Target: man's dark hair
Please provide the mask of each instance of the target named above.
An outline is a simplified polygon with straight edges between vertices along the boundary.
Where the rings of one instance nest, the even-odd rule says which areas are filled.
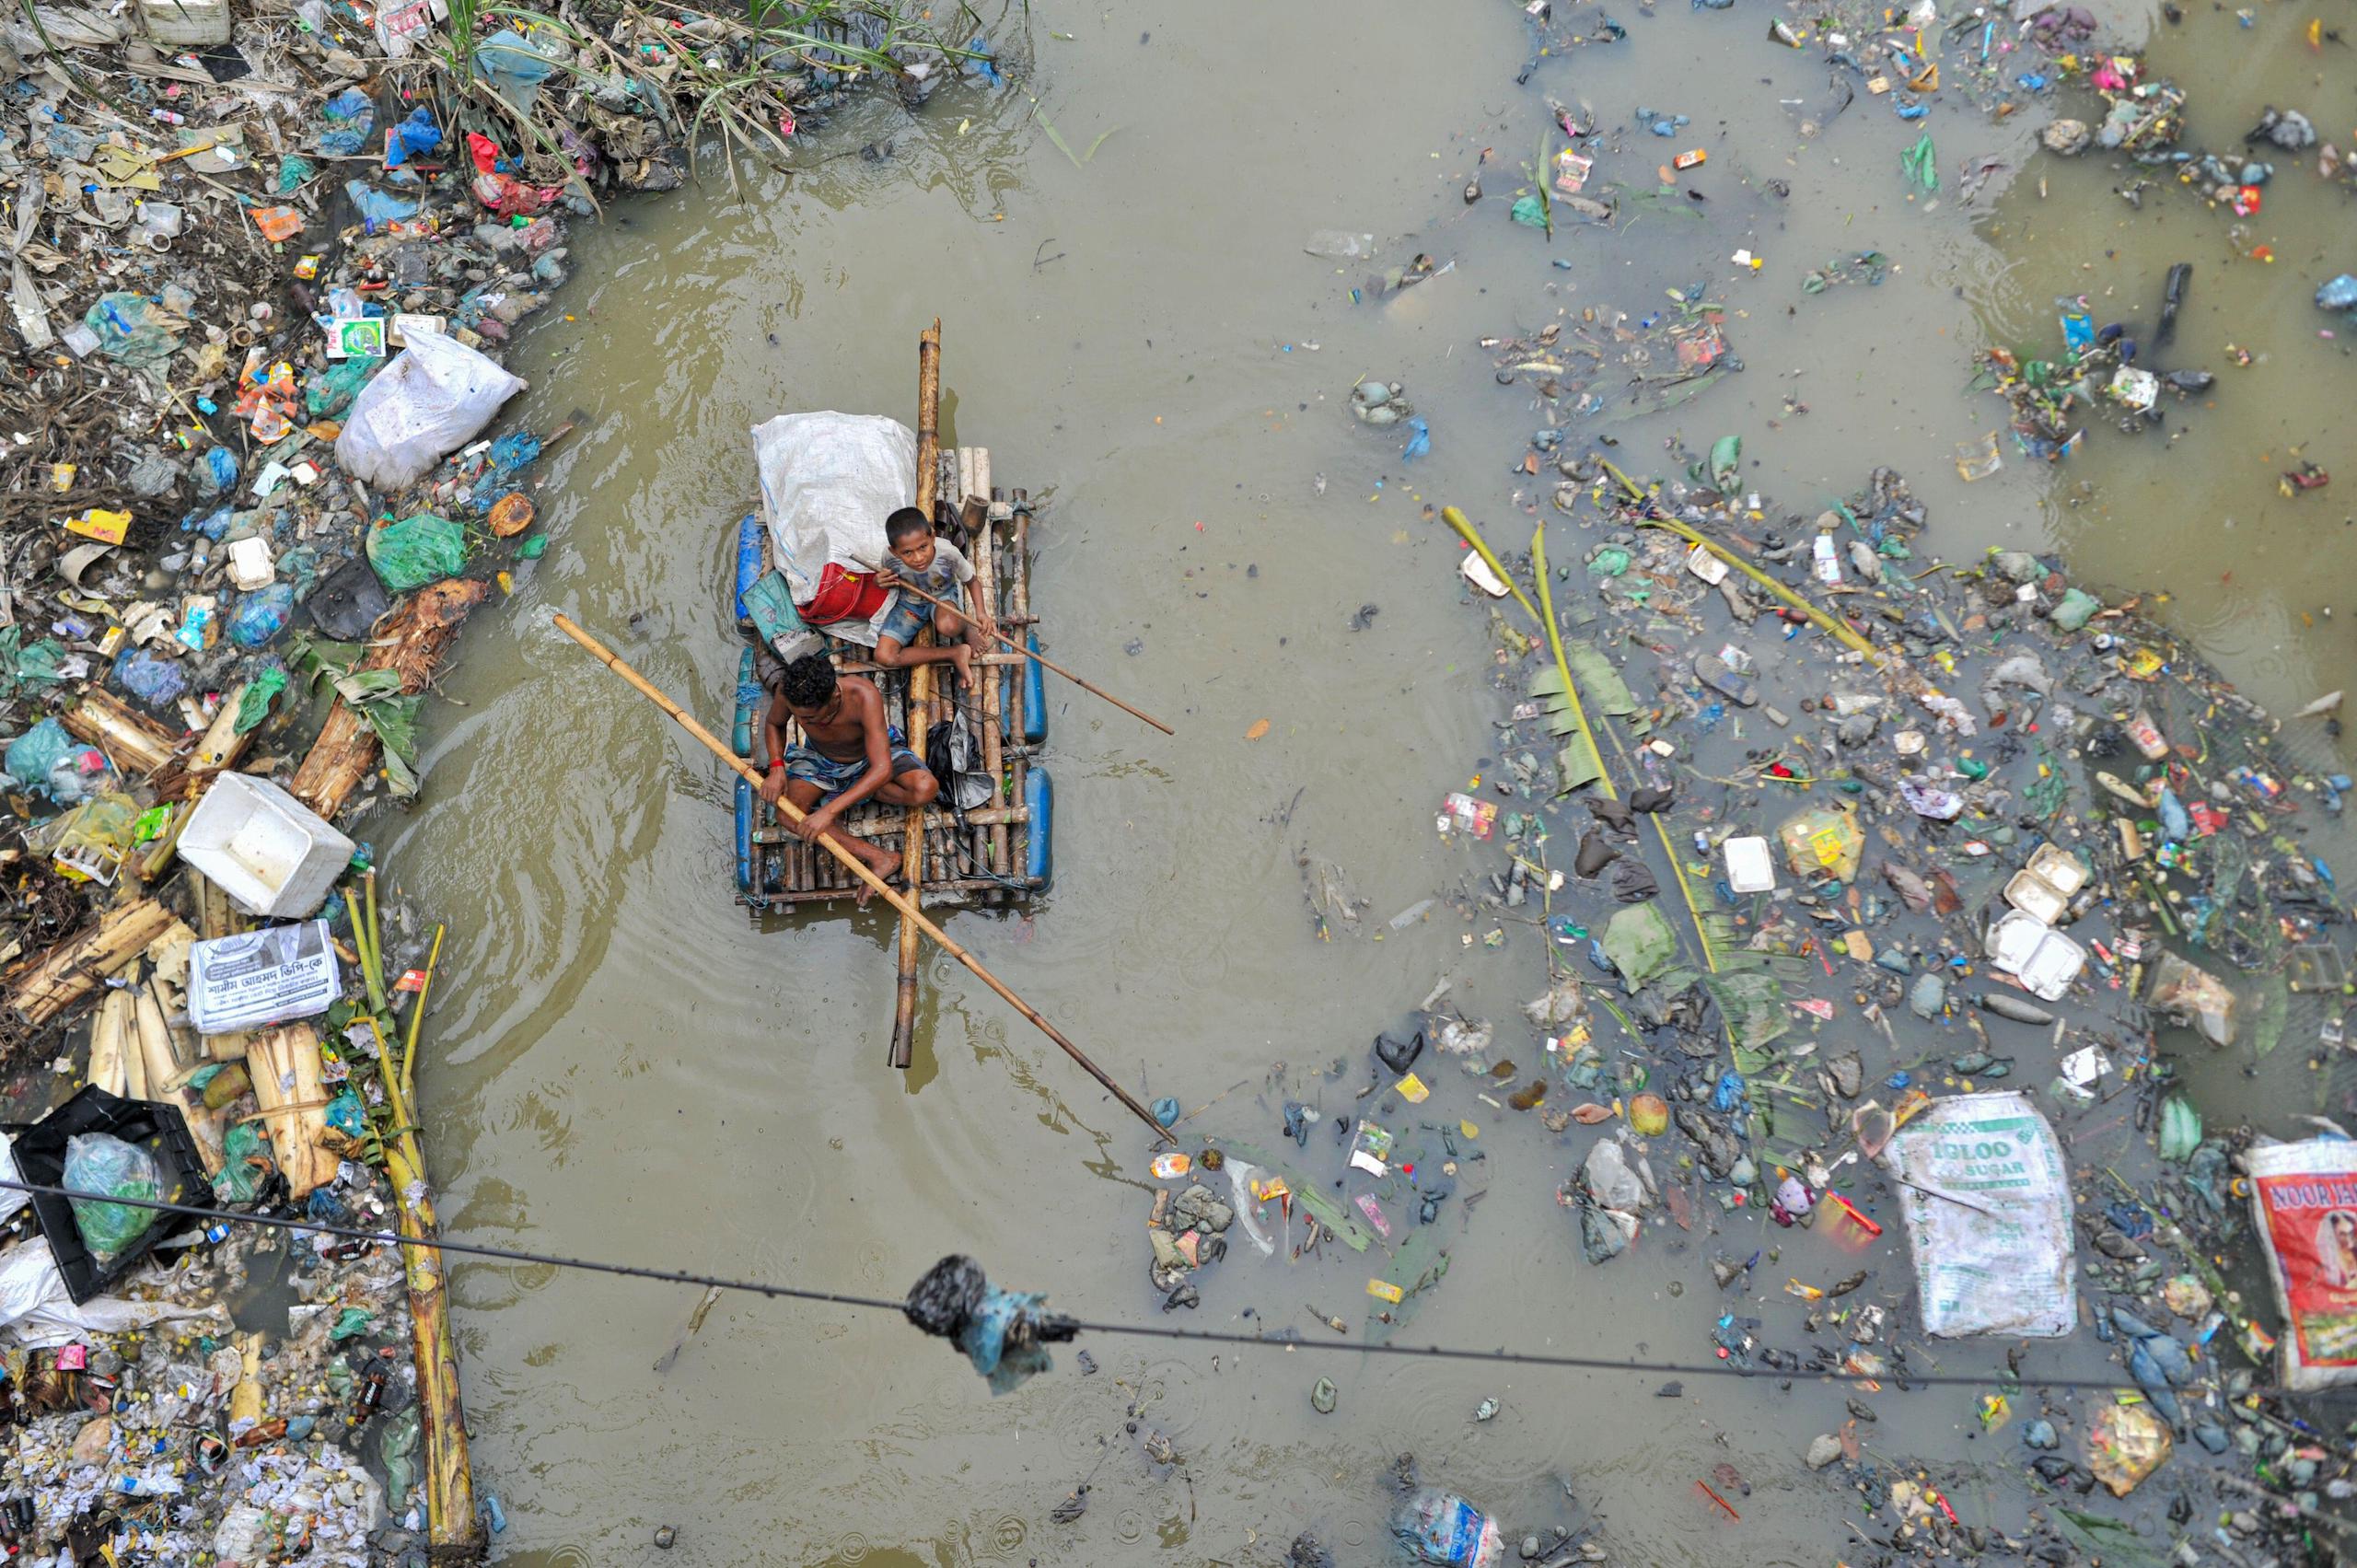
[[[807,656],[785,664],[779,684],[779,693],[790,707],[807,711],[820,708],[837,690],[837,673],[826,654],[820,653]]]
[[[896,510],[888,517],[885,527],[888,541],[896,547],[905,540],[917,535],[932,533],[931,524],[923,512],[914,506],[907,506]]]

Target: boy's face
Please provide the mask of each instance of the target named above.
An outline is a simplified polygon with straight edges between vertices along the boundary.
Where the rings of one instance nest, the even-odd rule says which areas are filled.
[[[841,687],[836,687],[820,703],[807,707],[781,698],[787,710],[795,718],[807,726],[814,721],[824,724],[832,722],[839,714],[842,703]]]
[[[935,552],[935,540],[930,532],[919,532],[893,542],[891,548],[895,556],[912,572],[922,572],[931,567]]]

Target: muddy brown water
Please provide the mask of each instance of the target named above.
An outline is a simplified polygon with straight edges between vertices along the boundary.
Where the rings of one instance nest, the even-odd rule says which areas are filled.
[[[1085,1315],[1147,1322],[1144,1144],[1135,1126],[1022,1021],[946,958],[927,961],[916,1069],[887,1068],[892,923],[879,914],[754,923],[731,901],[729,777],[547,624],[563,609],[716,726],[731,714],[737,655],[721,610],[734,523],[754,494],[747,428],[788,409],[911,412],[916,329],[941,315],[954,438],[992,448],[998,482],[1044,494],[1033,584],[1053,654],[1179,726],[1175,740],[1051,682],[1056,886],[1026,912],[957,914],[947,928],[1142,1095],[1223,1101],[1190,1126],[1271,1142],[1285,1095],[1347,1114],[1369,1037],[1443,980],[1527,1056],[1514,1006],[1544,985],[1538,933],[1441,914],[1392,934],[1387,917],[1496,863],[1434,833],[1437,798],[1493,761],[1492,638],[1452,576],[1458,550],[1422,508],[1454,502],[1519,549],[1544,498],[1515,469],[1540,412],[1476,344],[1590,308],[1643,317],[1697,283],[1725,303],[1744,373],[1664,417],[1611,427],[1624,467],[1657,472],[1661,438],[1744,435],[1747,482],[1805,516],[1891,462],[1932,506],[1932,548],[2049,547],[2098,585],[2172,589],[2171,617],[2265,701],[2296,703],[2342,680],[2351,623],[2343,492],[2277,498],[2290,447],[2351,476],[2346,356],[2307,292],[2346,264],[2342,198],[2286,156],[2259,227],[2278,262],[2233,261],[2224,218],[2168,190],[2128,210],[2110,168],[2045,161],[1971,209],[1953,191],[1961,157],[2024,143],[1958,104],[1933,112],[1947,189],[1910,203],[1897,161],[1916,133],[1868,98],[1807,136],[1825,68],[1762,40],[1762,12],[1626,11],[1629,42],[1547,61],[1518,88],[1527,38],[1516,6],[1080,7],[1048,0],[997,23],[1016,86],[948,88],[919,115],[868,102],[812,136],[798,168],[627,206],[577,246],[583,276],[520,347],[531,425],[586,415],[547,466],[551,552],[470,629],[432,717],[424,804],[371,827],[410,909],[451,923],[423,1091],[451,1230],[493,1242],[895,1297],[947,1250]],[[1387,1560],[1382,1472],[1399,1451],[1522,1527],[1586,1526],[1626,1560],[1799,1563],[1850,1551],[1858,1499],[1797,1456],[1844,1416],[1840,1388],[1559,1371],[1104,1338],[1008,1398],[889,1317],[730,1295],[663,1376],[696,1291],[590,1275],[464,1264],[455,1275],[479,1476],[505,1504],[507,1561],[540,1565],[652,1562],[655,1527],[676,1525],[683,1563],[1272,1562],[1305,1527],[1353,1562]],[[1898,1225],[1872,1249],[1724,1214],[1590,1269],[1555,1195],[1589,1140],[1551,1138],[1442,1067],[1432,1111],[1476,1121],[1484,1198],[1406,1340],[1707,1364],[1720,1311],[1760,1316],[1771,1342],[1803,1342],[1788,1275],[1825,1283],[1864,1266],[1912,1311]],[[2212,402],[2133,440],[2104,426],[2060,470],[2020,459],[1967,488],[1951,456],[2004,413],[1966,383],[1983,336],[2052,347],[2054,296],[2084,292],[2149,314],[2170,261],[2198,265],[2174,360],[2220,371]],[[2194,74],[2198,135],[2224,144],[2270,99],[2349,124],[2349,73],[2301,46],[2293,11],[2268,7],[2248,30],[2219,10],[2158,40],[2160,68]],[[1598,171],[1644,188],[1672,151],[1707,147],[1693,209],[1546,239],[1505,214],[1542,125],[1542,95],[1592,103],[1613,134]],[[1878,1396],[1872,1447],[1901,1471],[1923,1462],[1966,1517],[2010,1526],[2025,1507],[2014,1431],[1980,1437],[1971,1388]],[[1194,1326],[1323,1334],[1309,1310],[1362,1315],[1356,1260],[1286,1268],[1241,1250],[1206,1276]],[[1388,265],[1424,250],[1455,269],[1385,304],[1350,301],[1364,269],[1303,253],[1313,228],[1372,231]],[[1314,936],[1295,862],[1305,850],[1344,867],[1385,935]],[[1366,375],[1400,379],[1433,429],[1424,462],[1347,417],[1347,389]],[[1808,267],[1872,248],[1895,263],[1884,285],[1800,293]],[[2291,1050],[2269,1096],[2220,1071],[2221,1108],[2312,1109]],[[1759,1249],[1747,1298],[1712,1288],[1706,1258]],[[1724,1461],[1750,1483],[1729,1521],[1694,1486]],[[1124,1426],[1133,1404],[1186,1462],[1155,1467]],[[2034,1365],[2103,1375],[2084,1334]],[[1674,143],[1635,124],[1638,103],[1694,118]],[[1990,1346],[1934,1347],[1943,1369],[1991,1368]],[[1071,1525],[1048,1515],[1084,1480],[1090,1507]],[[1559,521],[1555,558],[1575,563],[1588,538]],[[1341,1386],[1336,1415],[1309,1409],[1319,1374]]]

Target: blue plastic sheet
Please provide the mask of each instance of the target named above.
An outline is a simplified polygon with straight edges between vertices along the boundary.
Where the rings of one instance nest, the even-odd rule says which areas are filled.
[[[520,431],[503,436],[493,442],[486,454],[488,464],[504,475],[512,475],[537,459],[542,449],[540,438],[528,432]]]
[[[478,67],[500,96],[527,116],[530,113],[542,84],[556,67],[554,62],[536,50],[528,38],[510,29],[482,41],[477,56]]]
[[[415,215],[419,210],[417,202],[404,200],[372,187],[366,180],[355,179],[347,182],[345,189],[363,221],[372,226],[404,221]]]

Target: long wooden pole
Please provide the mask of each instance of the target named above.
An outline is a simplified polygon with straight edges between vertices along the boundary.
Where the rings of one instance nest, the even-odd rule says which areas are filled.
[[[1057,1044],[1105,1088],[1166,1142],[1174,1141],[1147,1109],[1117,1084],[1079,1048],[924,915],[906,895],[888,884],[856,856],[829,837],[819,842],[852,872]],[[553,624],[655,704],[741,776],[758,785],[762,782],[761,773],[616,655],[561,613],[553,616]],[[791,822],[799,822],[807,815],[783,796],[775,807]]]
[[[938,496],[939,454],[938,430],[940,324],[939,318],[920,335],[915,505],[932,527]],[[911,1065],[919,952],[918,933],[911,918],[904,916],[899,926],[894,1022],[889,1049],[889,1065],[904,1071]],[[933,666],[923,663],[911,668],[907,687],[907,740],[919,758],[926,757],[934,679]],[[924,865],[923,807],[912,805],[904,815],[902,872],[912,907],[921,904]],[[930,638],[930,628],[920,628],[919,640]]]
[[[1171,726],[1134,707],[1002,633],[993,630],[989,634],[1006,648],[1024,658],[1037,662],[1167,735],[1176,735]],[[960,608],[921,589],[903,579],[892,584],[900,591],[907,592],[939,608],[958,611]]]

